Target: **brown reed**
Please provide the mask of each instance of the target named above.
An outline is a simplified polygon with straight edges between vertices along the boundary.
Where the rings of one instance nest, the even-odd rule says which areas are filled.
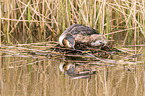
[[[1,15],[0,20],[0,28],[1,36],[0,44],[2,44],[28,43],[42,41],[47,41],[54,40],[54,35],[56,40],[58,40],[59,35],[69,26],[72,24],[77,23],[86,25],[90,27],[94,28],[100,32],[98,33],[105,34],[108,38],[109,39],[114,39],[116,42],[116,44],[127,45],[133,44],[135,45],[142,44],[144,43],[145,31],[145,4],[144,0],[124,0],[120,1],[114,0],[63,0],[41,0],[37,1],[33,0],[22,0],[24,1],[18,0],[9,0],[7,3],[7,0],[2,0],[0,6],[1,10],[0,11]],[[123,30],[120,33],[119,30]]]

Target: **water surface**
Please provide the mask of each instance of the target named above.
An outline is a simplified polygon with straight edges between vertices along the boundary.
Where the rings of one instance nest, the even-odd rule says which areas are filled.
[[[55,57],[57,56],[53,55],[48,57],[44,56],[39,56],[29,55],[21,53],[17,54],[16,53],[14,54],[15,51],[10,50],[12,51],[6,52],[8,51],[1,51],[0,59],[1,63],[0,78],[0,94],[3,96],[58,96],[144,96],[145,94],[145,88],[144,90],[145,82],[145,68],[144,63],[145,59],[144,55],[141,55],[137,57],[128,59],[122,61],[126,63],[122,63],[118,64],[116,63],[112,63],[108,64],[103,62],[95,61],[80,62],[81,60],[77,62],[74,61],[76,60],[66,59],[62,56]],[[79,78],[75,78],[72,76],[70,76],[64,72],[60,71],[60,64],[67,64],[65,63],[73,64],[81,74],[81,72],[86,72],[87,77],[86,79]],[[120,58],[116,56],[113,60],[120,60]],[[92,72],[92,71],[96,71],[92,75],[88,73],[87,72]],[[137,63],[129,63],[131,62],[139,62]],[[77,75],[76,77],[81,77]],[[143,49],[142,52],[143,54]]]

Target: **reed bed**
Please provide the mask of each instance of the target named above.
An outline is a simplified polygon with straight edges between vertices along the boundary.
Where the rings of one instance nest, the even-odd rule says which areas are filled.
[[[145,63],[144,58],[145,54],[141,55],[139,54],[145,53],[145,1],[143,0],[0,0],[0,47],[0,54],[2,63],[1,66],[1,73],[0,75],[3,89],[1,93],[6,95],[13,94],[17,95],[23,94],[27,95],[32,94],[36,95],[41,94],[47,95],[56,94],[56,96],[62,95],[65,96],[65,94],[73,96],[95,95],[107,95],[124,94],[128,94],[128,96],[132,96],[132,94],[140,95],[142,96],[144,93],[144,80],[145,82],[144,73],[144,67],[141,66]],[[109,58],[105,59],[95,60],[89,63],[88,58],[98,59],[92,56],[88,56],[89,53],[85,53],[87,57],[83,57],[84,61],[78,60],[80,61],[66,59],[66,61],[73,62],[82,64],[86,62],[91,65],[99,64],[94,68],[97,70],[97,74],[91,77],[90,81],[86,79],[73,80],[63,74],[57,65],[64,61],[64,55],[55,51],[51,50],[51,48],[56,48],[57,42],[60,35],[66,28],[74,23],[86,25],[95,29],[101,34],[104,34],[110,41],[114,40],[117,45],[128,47],[135,47],[135,50],[129,49],[124,49],[120,48],[120,51],[125,53],[125,55],[120,54],[113,57],[113,60]],[[66,53],[67,57],[80,56],[67,54]],[[10,45],[8,46],[2,46],[3,45]],[[133,53],[139,53],[137,55]],[[45,42],[47,41],[51,43]],[[142,56],[141,58],[138,56]]]
[[[143,0],[118,0],[120,1],[114,0],[1,0],[0,11],[0,45],[3,44],[12,44],[29,43],[51,41],[57,41],[60,35],[66,28],[72,24],[77,23],[89,26],[96,29],[100,34],[105,34],[106,37],[111,40],[115,40],[116,42],[114,43],[121,45],[137,45],[144,44],[145,38],[144,40],[145,34],[145,1]]]

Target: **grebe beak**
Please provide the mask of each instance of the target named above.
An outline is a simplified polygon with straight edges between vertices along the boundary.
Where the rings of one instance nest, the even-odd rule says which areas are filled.
[[[75,47],[73,46],[74,51],[75,49]]]
[[[75,50],[75,41],[74,39],[73,49]]]

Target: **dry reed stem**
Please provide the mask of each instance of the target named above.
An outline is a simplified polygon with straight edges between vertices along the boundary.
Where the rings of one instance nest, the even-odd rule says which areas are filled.
[[[51,37],[48,39],[52,40],[52,33],[54,29],[55,36],[58,37],[66,28],[72,24],[77,23],[83,24],[91,27],[96,29],[100,32],[98,33],[105,34],[108,38],[111,35],[115,37],[120,37],[123,42],[118,43],[123,45],[128,44],[128,42],[133,40],[134,41],[130,44],[137,44],[142,43],[144,42],[139,42],[139,37],[143,38],[145,33],[144,31],[145,29],[144,23],[145,21],[145,4],[144,0],[135,0],[131,2],[126,0],[121,1],[113,0],[115,1],[97,0],[92,1],[94,0],[89,1],[85,0],[48,0],[50,1],[44,0],[39,0],[30,2],[26,0],[25,1],[17,0],[11,0],[13,1],[8,1],[8,3],[5,2],[7,1],[2,1],[1,6],[1,33],[3,38],[1,42],[6,43],[30,43],[29,40],[30,38],[32,42],[43,41],[47,40],[48,37]],[[116,31],[117,35],[112,34]],[[123,33],[122,34],[123,31],[121,30],[128,31]],[[131,35],[135,36],[133,37],[133,39]],[[36,38],[38,40],[33,40]],[[111,39],[115,39],[117,38],[113,38]],[[23,38],[18,38],[21,37]]]

